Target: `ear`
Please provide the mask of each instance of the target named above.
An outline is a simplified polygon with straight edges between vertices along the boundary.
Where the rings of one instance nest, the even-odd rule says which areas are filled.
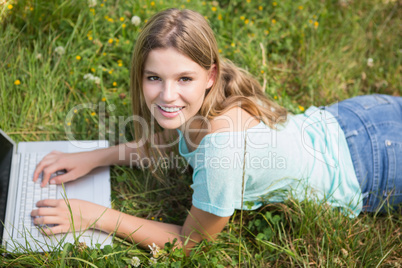
[[[213,64],[210,69],[209,72],[208,76],[209,76],[208,78],[207,89],[210,89],[213,85],[215,83],[217,70],[216,69],[216,64]]]

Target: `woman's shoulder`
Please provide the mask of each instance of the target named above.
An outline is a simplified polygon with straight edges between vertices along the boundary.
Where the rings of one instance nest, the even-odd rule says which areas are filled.
[[[239,107],[234,107],[207,122],[206,126],[198,132],[194,132],[190,136],[191,144],[194,146],[190,146],[190,151],[195,150],[205,136],[216,133],[233,132],[239,132],[244,131],[257,125],[261,122],[260,121],[243,109]]]

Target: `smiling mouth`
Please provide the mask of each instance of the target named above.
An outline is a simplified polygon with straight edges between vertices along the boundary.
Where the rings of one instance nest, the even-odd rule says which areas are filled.
[[[177,112],[183,109],[184,107],[185,106],[181,107],[165,107],[158,105],[157,105],[160,109],[166,112],[171,112],[169,113]]]

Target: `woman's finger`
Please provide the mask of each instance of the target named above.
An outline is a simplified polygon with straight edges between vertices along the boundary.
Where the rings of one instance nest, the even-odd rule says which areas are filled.
[[[36,203],[36,206],[39,207],[55,207],[59,204],[60,200],[56,199],[43,199],[45,200],[41,200]]]
[[[44,228],[40,231],[43,233],[50,236],[56,234],[62,233],[66,233],[69,232],[70,228],[70,225],[56,225],[58,226],[50,227],[42,227]]]
[[[43,216],[53,216],[57,215],[57,210],[54,208],[40,207],[40,208],[33,210],[32,209],[31,215],[32,217]]]
[[[56,225],[65,224],[69,224],[68,219],[67,221],[57,216],[46,216],[42,217],[38,217],[34,219],[34,224],[37,225],[42,225],[47,224],[45,225],[52,224],[58,224]]]
[[[74,178],[75,178],[75,173],[72,169],[72,171],[68,171],[68,172],[62,175],[58,175],[58,176],[52,178],[49,183],[52,184],[61,184],[62,182],[64,183],[70,181]]]
[[[55,164],[44,168],[43,171],[43,177],[41,185],[43,188],[47,184],[52,174],[61,169],[62,169],[59,165]]]

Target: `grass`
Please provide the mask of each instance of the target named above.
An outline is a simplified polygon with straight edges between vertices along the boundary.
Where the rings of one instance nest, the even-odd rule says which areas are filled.
[[[151,15],[168,7],[191,8],[206,16],[215,32],[222,54],[258,77],[268,96],[295,113],[299,113],[311,105],[323,105],[361,94],[382,93],[401,96],[402,74],[401,26],[402,11],[400,1],[391,0],[287,1],[247,1],[243,0],[209,1],[110,1],[97,1],[96,7],[88,7],[87,1],[44,1],[23,0],[1,5],[0,40],[0,112],[2,116],[0,127],[16,141],[67,140],[66,129],[70,130],[76,139],[107,139],[113,144],[130,139],[132,128],[119,125],[119,117],[127,118],[131,114],[129,94],[129,69],[132,48],[141,27]],[[165,267],[273,267],[281,266],[374,267],[400,267],[402,263],[401,215],[396,213],[376,214],[363,213],[355,219],[350,219],[335,211],[313,202],[298,202],[291,200],[281,204],[270,204],[254,212],[237,211],[216,242],[202,242],[189,258],[167,244],[156,266]],[[191,172],[180,169],[169,169],[166,175],[166,183],[162,185],[146,172],[115,166],[112,170],[114,207],[126,213],[154,220],[182,224],[191,204]],[[67,244],[58,251],[41,254],[28,251],[24,254],[7,253],[1,248],[0,266],[17,267],[66,267],[125,267],[130,265],[133,256],[139,257],[143,266],[148,266],[150,252],[116,238],[114,246],[101,249],[90,249],[83,245]],[[141,17],[141,24],[137,27],[130,22],[133,15]],[[99,78],[99,83],[83,77],[89,73]],[[55,51],[60,45],[66,52],[61,55]],[[77,105],[90,104],[87,108]]]

